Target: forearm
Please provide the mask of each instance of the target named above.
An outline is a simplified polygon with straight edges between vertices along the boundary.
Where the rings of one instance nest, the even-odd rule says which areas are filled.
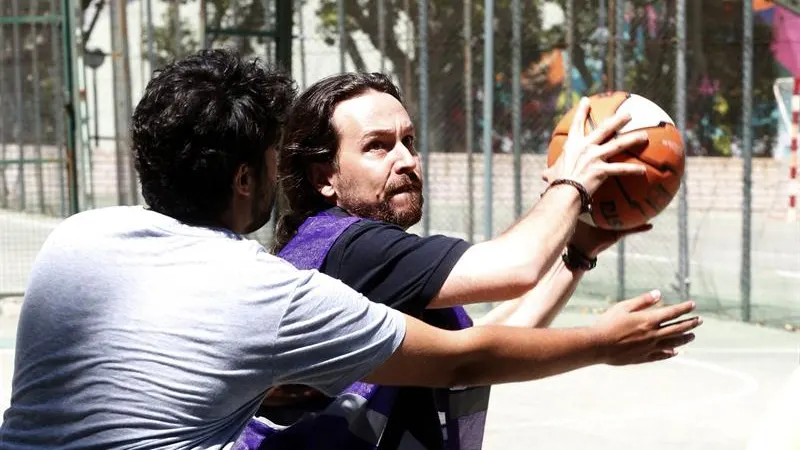
[[[536,379],[603,362],[600,349],[604,348],[602,335],[593,328],[551,329],[530,329],[501,326],[479,326],[457,331],[449,331],[429,326],[411,317],[407,317],[406,337],[398,350],[384,363],[364,380],[370,383],[398,386],[448,387],[484,385]]]
[[[515,299],[524,295],[540,281],[559,256],[573,232],[580,208],[580,197],[578,191],[570,186],[559,185],[547,192],[530,212],[504,233],[493,240],[474,245],[465,252],[451,272],[436,298],[429,304],[429,308],[437,308],[474,303]]]
[[[492,258],[502,264],[504,258],[512,262],[517,261],[527,272],[532,274],[536,282],[542,279],[555,262],[566,245],[575,227],[580,209],[580,198],[577,190],[571,186],[559,185],[549,190],[531,210],[528,214],[490,243],[497,246],[497,258]]]
[[[542,378],[567,372],[602,362],[597,338],[591,328],[551,329],[533,329],[521,330],[517,328],[486,326],[459,331],[465,334],[464,338],[471,350],[456,370],[453,384],[460,386],[471,386],[524,381]]]
[[[563,261],[559,258],[541,282],[539,283],[520,300],[516,308],[502,320],[494,323],[510,326],[544,328],[549,326],[573,294],[579,282],[585,272],[580,270],[572,271],[567,268]]]

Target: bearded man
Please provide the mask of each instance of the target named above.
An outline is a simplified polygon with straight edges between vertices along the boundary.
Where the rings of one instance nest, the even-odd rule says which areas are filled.
[[[374,302],[382,303],[440,328],[458,330],[474,325],[461,304],[509,300],[482,319],[482,323],[536,327],[547,327],[570,296],[583,273],[595,266],[597,254],[628,233],[607,232],[577,223],[577,216],[587,208],[594,185],[588,188],[575,174],[565,174],[563,159],[545,175],[551,184],[542,201],[517,223],[497,238],[477,245],[446,236],[420,237],[405,231],[421,219],[423,180],[419,157],[414,146],[414,128],[397,88],[384,74],[348,73],[329,77],[313,85],[297,99],[288,118],[284,143],[279,153],[279,176],[290,210],[279,219],[275,252],[301,269],[314,269],[339,279]],[[399,388],[357,382],[334,399],[325,399],[300,386],[286,386],[273,390],[266,400],[260,416],[291,426],[287,429],[273,428],[265,448],[480,449],[489,397],[488,385],[461,389]],[[573,127],[567,146],[588,144],[589,150],[605,156],[642,143],[647,136],[631,135],[603,143],[630,119],[617,115],[587,137],[581,127]],[[603,175],[641,175],[641,170],[634,165],[602,163]],[[549,198],[555,189],[567,189],[573,200]],[[576,123],[589,112],[585,101],[576,117]],[[631,232],[648,231],[649,225]]]

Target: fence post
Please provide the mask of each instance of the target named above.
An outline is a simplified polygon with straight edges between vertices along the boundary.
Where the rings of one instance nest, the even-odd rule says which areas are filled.
[[[473,88],[472,32],[472,0],[463,0],[464,4],[464,24],[464,67],[465,79],[464,83],[465,105],[465,149],[467,160],[467,227],[467,239],[469,243],[474,243],[474,171],[473,156],[474,134]]]
[[[677,26],[676,31],[677,36],[676,69],[675,103],[676,125],[685,143],[686,111],[686,6],[686,0],[677,0],[676,15]],[[689,285],[690,269],[688,253],[688,211],[687,174],[684,172],[679,192],[679,200],[678,235],[679,244],[677,285],[680,301],[686,301],[689,297]]]
[[[429,76],[428,67],[428,0],[418,0],[418,17],[419,61],[418,66],[419,88],[419,114],[420,120],[419,149],[422,160],[423,177],[426,181],[423,185],[423,196],[427,201],[423,202],[422,218],[423,222],[423,236],[428,236],[430,232],[430,206],[429,187],[430,183],[428,175],[429,171],[429,142],[428,125],[429,101],[428,80]]]
[[[751,191],[752,175],[752,94],[753,23],[752,0],[743,0],[744,13],[743,24],[742,103],[742,142],[743,176],[742,239],[742,249],[740,276],[740,285],[742,316],[743,322],[749,322],[751,318],[751,221],[752,195]]]
[[[521,66],[521,49],[522,9],[521,0],[512,0],[512,79],[512,124],[514,184],[514,217],[517,218],[522,215],[522,193],[521,170]]]
[[[493,41],[494,0],[484,0],[484,64],[483,123],[484,187],[484,242],[492,238],[493,210],[492,200],[493,196],[492,175],[493,161],[492,142],[493,120],[493,92],[494,86]]]
[[[624,28],[624,12],[625,2],[622,0],[616,0],[614,3],[615,8],[614,23],[614,36],[613,40],[614,44],[614,89],[619,90],[624,90],[624,78],[625,74],[624,69],[623,34]],[[617,300],[622,302],[626,297],[625,256],[626,249],[625,240],[623,237],[618,244],[618,251],[617,270],[618,274],[617,293]]]

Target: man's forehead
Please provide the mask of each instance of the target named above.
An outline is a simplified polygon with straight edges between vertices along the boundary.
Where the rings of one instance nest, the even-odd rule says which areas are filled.
[[[407,112],[401,103],[395,98],[389,94],[372,91],[339,103],[334,110],[333,119],[334,125],[341,131],[347,131],[362,134],[379,134],[383,132],[394,132],[398,126],[405,129],[413,129],[413,125]]]

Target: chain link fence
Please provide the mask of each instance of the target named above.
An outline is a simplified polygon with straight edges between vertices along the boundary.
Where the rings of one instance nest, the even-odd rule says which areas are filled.
[[[501,233],[534,205],[545,185],[540,180],[550,135],[556,122],[582,96],[619,88],[647,97],[666,109],[684,130],[689,157],[684,189],[646,234],[630,238],[606,252],[578,289],[576,305],[597,306],[659,287],[671,302],[690,296],[703,310],[735,318],[790,327],[800,325],[800,226],[789,220],[788,129],[782,123],[779,105],[789,108],[787,96],[775,96],[775,80],[792,76],[792,70],[776,49],[787,42],[781,31],[798,14],[776,4],[730,0],[716,2],[621,0],[310,0],[289,2],[285,0],[82,0],[78,11],[77,76],[80,86],[77,179],[81,209],[139,202],[130,168],[125,129],[129,116],[124,98],[134,106],[153,68],[203,47],[232,46],[270,62],[291,60],[292,73],[301,89],[340,70],[382,71],[391,75],[401,89],[418,131],[426,178],[426,203],[423,221],[410,230],[422,234],[445,233],[477,242]],[[0,205],[3,213],[62,216],[68,213],[69,184],[63,151],[39,154],[33,134],[39,120],[43,147],[65,148],[57,124],[66,98],[53,98],[43,87],[35,94],[32,67],[14,59],[14,25],[5,16],[0,37],[4,65],[0,68],[3,150],[0,160]],[[2,247],[8,261],[25,260],[38,249],[38,239],[13,238],[26,248]],[[39,74],[62,74],[64,65],[51,53],[39,51]],[[40,163],[22,165],[16,149],[21,142]],[[22,0],[4,1],[4,16],[31,15],[7,5],[30,5]],[[22,54],[32,54],[24,30],[22,25],[18,48]],[[14,88],[14,69],[21,73],[28,90]],[[253,236],[267,242],[270,224]],[[36,14],[55,14],[41,0]],[[49,75],[51,86],[63,85],[65,80]],[[41,183],[53,187],[41,200]],[[12,126],[24,122],[26,137]]]

